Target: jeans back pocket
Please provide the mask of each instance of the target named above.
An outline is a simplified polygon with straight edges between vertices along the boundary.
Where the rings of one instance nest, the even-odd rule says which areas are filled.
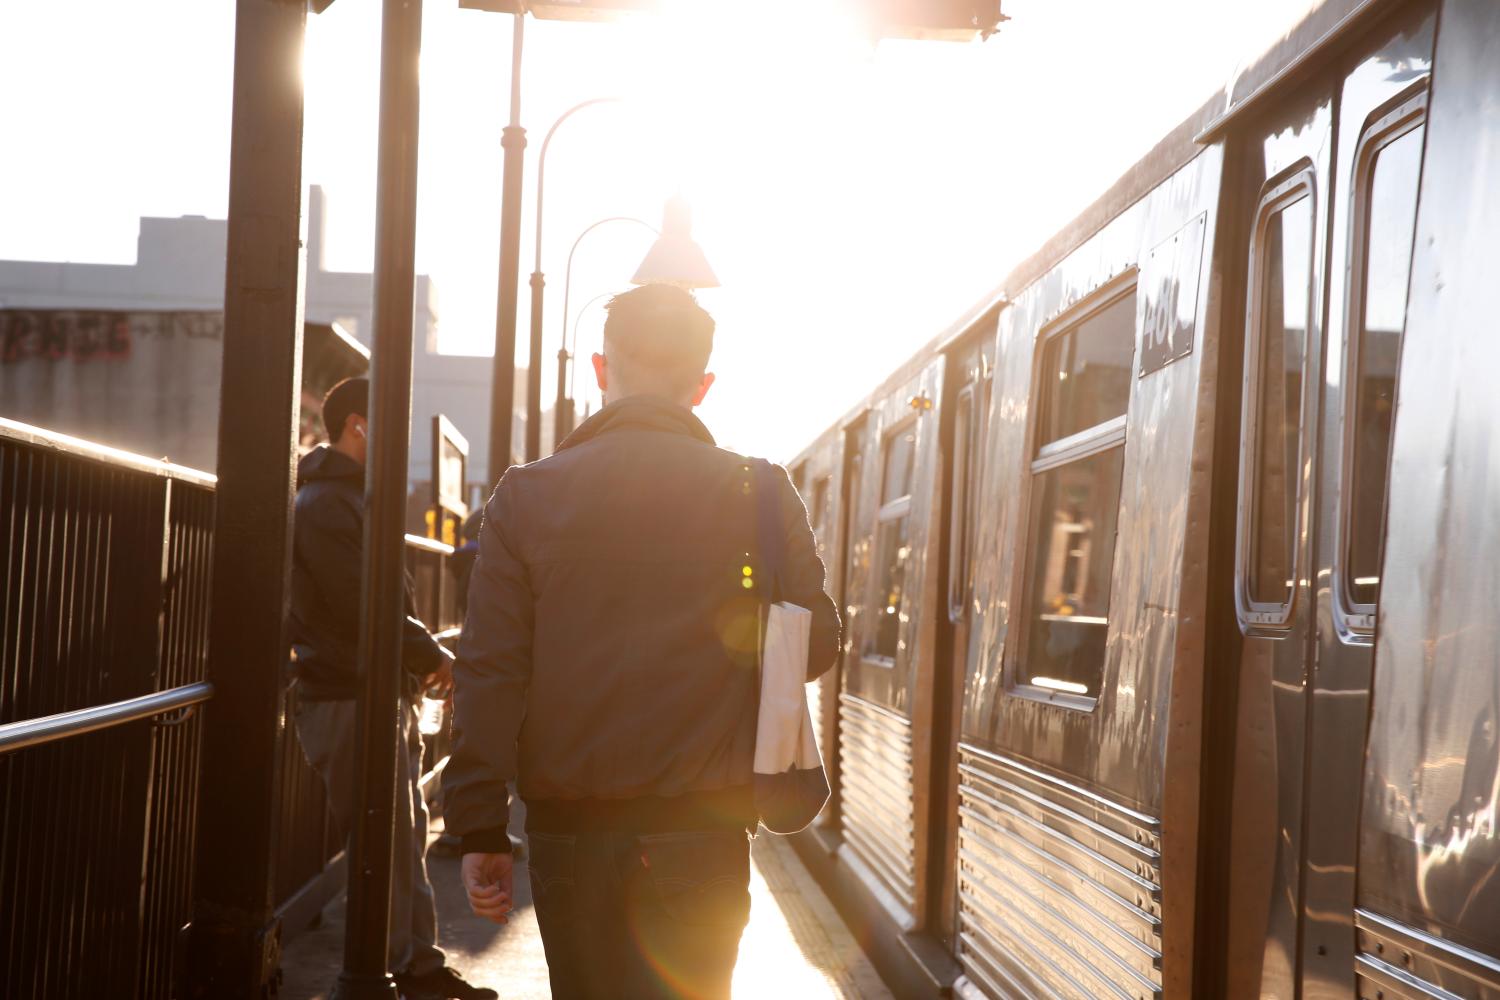
[[[528,832],[528,846],[527,867],[533,903],[539,917],[554,925],[572,921],[574,907],[576,859],[576,837],[568,835]]]
[[[747,924],[750,909],[749,882],[749,847],[746,833],[742,830],[641,835],[638,839],[643,860],[663,909],[674,920],[684,925],[740,930]]]

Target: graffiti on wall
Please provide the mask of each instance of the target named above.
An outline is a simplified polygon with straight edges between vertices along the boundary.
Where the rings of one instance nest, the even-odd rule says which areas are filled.
[[[222,312],[149,312],[63,309],[0,309],[0,364],[11,365],[30,360],[83,362],[102,359],[122,359],[130,356],[132,345],[148,337],[222,340],[224,323]]]

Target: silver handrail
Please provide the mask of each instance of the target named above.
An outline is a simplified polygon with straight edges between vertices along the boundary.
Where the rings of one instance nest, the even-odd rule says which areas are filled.
[[[139,697],[33,719],[0,725],[0,754],[76,736],[160,715],[177,709],[190,708],[211,699],[215,691],[210,682],[198,682]]]

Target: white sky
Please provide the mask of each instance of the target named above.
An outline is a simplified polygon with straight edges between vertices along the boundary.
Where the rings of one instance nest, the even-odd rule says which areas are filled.
[[[1031,252],[1304,13],[1312,0],[1140,0],[1006,0],[1003,31],[984,43],[869,42],[852,31],[833,0],[780,5],[683,0],[672,15],[610,26],[528,21],[522,123],[528,131],[518,351],[525,354],[537,152],[550,122],[575,102],[608,94],[632,101],[583,110],[559,130],[548,158],[545,246],[547,358],[557,353],[567,250],[583,227],[607,215],[636,215],[658,225],[664,198],[680,189],[694,202],[695,233],[725,286],[699,295],[720,323],[713,366],[720,379],[700,414],[726,446],[787,459]],[[225,215],[234,6],[229,0],[0,0],[0,259],[131,262],[140,216]],[[418,267],[437,281],[442,350],[484,355],[493,341],[499,215],[500,131],[507,115],[511,18],[427,0],[424,33]],[[329,195],[328,267],[365,271],[372,261],[379,0],[342,0],[308,22],[305,182],[323,184]],[[646,230],[619,224],[598,229],[577,251],[569,326],[594,296],[624,288],[651,239]],[[581,318],[581,354],[596,345],[603,314],[596,304]],[[543,371],[548,406],[554,376]]]

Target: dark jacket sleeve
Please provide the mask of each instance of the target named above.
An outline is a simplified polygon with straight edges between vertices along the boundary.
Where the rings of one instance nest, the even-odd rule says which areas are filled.
[[[816,678],[835,664],[840,648],[841,623],[836,604],[826,592],[825,566],[817,553],[816,543],[804,504],[783,467],[777,466],[782,495],[783,525],[786,533],[783,578],[781,582],[781,599],[812,611],[813,616],[809,650],[808,673],[809,681]]]
[[[507,783],[517,776],[517,740],[524,714],[532,667],[534,600],[528,574],[515,542],[520,533],[513,507],[514,469],[502,479],[485,511],[479,549],[471,576],[466,619],[454,668],[455,691],[452,753],[443,775],[445,827],[461,838],[463,852],[503,853],[510,850],[507,828],[509,809]]]

